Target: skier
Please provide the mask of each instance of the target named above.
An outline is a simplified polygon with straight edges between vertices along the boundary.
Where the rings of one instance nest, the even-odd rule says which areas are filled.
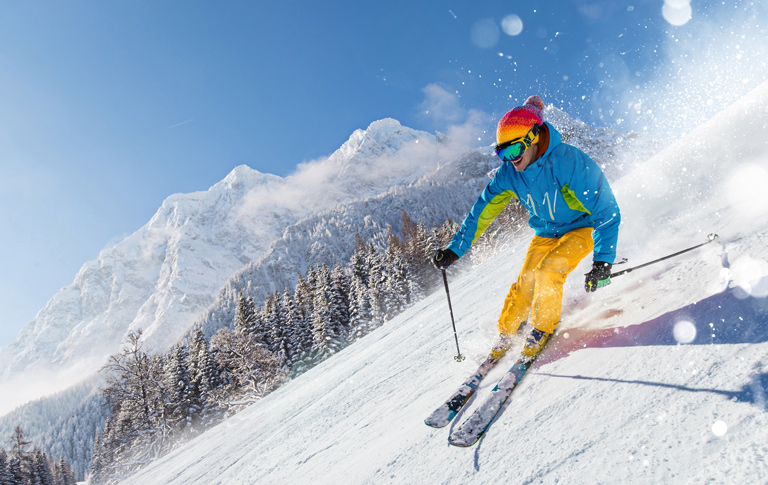
[[[445,269],[461,257],[514,196],[530,213],[529,224],[535,231],[517,280],[510,288],[497,327],[500,334],[491,351],[491,357],[497,359],[504,355],[512,342],[512,337],[531,314],[532,329],[522,350],[522,356],[531,359],[539,352],[560,322],[564,284],[567,276],[591,251],[593,255],[592,270],[586,275],[585,290],[590,292],[609,284],[612,265],[615,259],[620,219],[619,207],[603,172],[589,156],[577,148],[562,142],[560,133],[550,124],[542,121],[544,104],[540,97],[535,95],[528,98],[523,106],[514,108],[498,121],[495,150],[502,162],[492,181],[484,189],[448,246],[436,252],[433,262],[440,269]]]

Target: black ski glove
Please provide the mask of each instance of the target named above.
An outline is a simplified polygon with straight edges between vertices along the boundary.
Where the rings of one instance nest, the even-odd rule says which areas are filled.
[[[586,274],[585,287],[586,292],[593,292],[600,288],[601,288],[610,284],[610,277],[612,264],[606,262],[594,261],[591,271]]]
[[[458,260],[460,258],[451,250],[446,248],[437,251],[433,258],[433,263],[437,268],[442,270],[446,268]]]

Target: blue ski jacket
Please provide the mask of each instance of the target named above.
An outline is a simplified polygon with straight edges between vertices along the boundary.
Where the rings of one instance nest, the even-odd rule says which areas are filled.
[[[586,227],[593,227],[594,251],[592,260],[611,263],[615,261],[620,217],[620,210],[604,173],[590,157],[577,148],[562,142],[560,133],[548,123],[544,123],[549,133],[549,144],[545,153],[521,172],[517,172],[511,162],[504,162],[477,200],[448,247],[460,257],[464,254],[510,201],[514,197],[530,212],[529,223],[538,237],[558,238],[575,229]]]

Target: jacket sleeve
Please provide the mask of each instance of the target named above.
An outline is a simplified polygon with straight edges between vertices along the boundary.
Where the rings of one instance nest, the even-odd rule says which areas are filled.
[[[598,165],[587,155],[580,150],[571,147],[573,163],[561,164],[561,166],[568,167],[570,171],[567,175],[567,184],[564,188],[578,200],[588,212],[594,230],[593,235],[595,246],[592,260],[607,262],[613,264],[615,260],[619,227],[621,220],[620,210],[612,190],[604,174]]]
[[[503,176],[501,168],[494,178],[484,189],[465,218],[460,228],[448,246],[460,258],[482,234],[487,227],[501,212],[513,197],[517,199],[517,194],[511,190],[505,190],[501,181]]]

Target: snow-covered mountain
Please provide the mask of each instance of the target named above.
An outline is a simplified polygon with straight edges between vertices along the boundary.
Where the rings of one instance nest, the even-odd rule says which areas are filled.
[[[372,123],[367,130],[357,130],[342,147],[328,158],[303,164],[285,179],[240,166],[207,191],[170,196],[145,226],[83,266],[71,285],[62,288],[21,332],[14,343],[0,351],[0,390],[4,396],[0,415],[21,403],[65,388],[98,371],[108,355],[116,352],[128,331],[143,330],[147,348],[165,349],[187,332],[197,320],[210,332],[229,322],[233,293],[245,288],[258,297],[294,284],[297,273],[318,262],[332,263],[349,258],[356,232],[368,238],[384,237],[388,225],[398,228],[402,210],[429,224],[442,222],[446,216],[460,218],[486,181],[495,161],[489,148],[473,149],[457,145],[442,134],[433,135],[404,127],[394,120],[386,119]],[[598,162],[610,167],[632,164],[633,157],[643,150],[642,139],[615,132],[595,131],[550,106],[548,112],[574,144],[601,143],[593,155]]]
[[[39,396],[41,386],[47,392],[56,391],[96,371],[108,355],[116,351],[128,331],[142,329],[149,348],[164,349],[177,340],[212,302],[216,294],[229,277],[250,262],[259,259],[284,230],[307,215],[353,197],[371,195],[407,175],[415,179],[423,175],[423,167],[403,164],[390,172],[383,170],[365,186],[355,184],[354,180],[374,173],[371,166],[417,140],[437,140],[434,136],[403,127],[393,119],[373,123],[366,131],[359,130],[328,160],[306,164],[294,175],[285,179],[240,166],[207,191],[169,196],[146,225],[113,247],[103,250],[96,260],[85,263],[71,285],[61,289],[20,333],[16,341],[0,351],[0,388],[8,389],[0,413],[7,412],[14,405]]]
[[[456,350],[444,293],[435,293],[368,336],[130,478],[124,483],[298,483],[311,476],[314,483],[603,483],[764,483],[768,474],[768,421],[768,194],[768,139],[761,135],[768,123],[768,82],[764,84],[707,123],[662,151],[650,149],[645,163],[612,185],[624,213],[618,250],[633,266],[704,241],[710,231],[721,234],[717,242],[673,259],[614,278],[612,286],[585,295],[581,276],[591,264],[587,257],[566,284],[563,320],[557,335],[516,391],[485,437],[472,449],[451,448],[446,441],[450,429],[435,430],[424,425],[422,420],[474,370],[490,348],[500,306],[524,256],[528,241],[524,236],[512,248],[450,283],[459,340],[468,359],[459,365],[452,360]],[[483,381],[476,399],[455,421],[460,424],[487,394],[513,360],[509,356]]]

